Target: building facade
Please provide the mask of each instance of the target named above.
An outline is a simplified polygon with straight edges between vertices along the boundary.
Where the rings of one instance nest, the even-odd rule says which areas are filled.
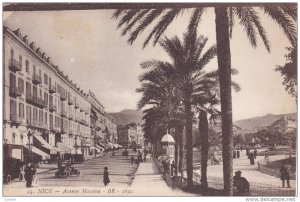
[[[15,158],[25,161],[33,160],[38,161],[44,160],[46,161],[55,160],[59,156],[66,159],[72,157],[84,159],[86,157],[93,155],[92,147],[94,142],[95,125],[103,130],[107,127],[109,130],[114,131],[113,120],[107,118],[104,108],[100,102],[100,112],[99,121],[95,121],[90,117],[94,117],[94,111],[99,109],[91,101],[89,93],[85,93],[62,72],[40,48],[36,46],[34,42],[29,42],[28,36],[23,36],[20,29],[13,31],[8,28],[4,27],[3,34],[3,96],[3,137],[5,148],[5,155],[11,158]],[[99,133],[99,138],[104,135]]]
[[[144,139],[144,135],[142,126],[138,124],[132,123],[133,124],[123,125],[118,125],[117,128],[118,140],[118,144],[122,145],[124,147],[140,147],[143,145]]]

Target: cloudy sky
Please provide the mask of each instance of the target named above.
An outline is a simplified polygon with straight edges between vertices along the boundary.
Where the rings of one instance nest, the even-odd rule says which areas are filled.
[[[30,41],[33,41],[50,56],[54,64],[58,65],[67,75],[85,91],[89,90],[93,91],[105,107],[107,112],[117,112],[123,109],[136,109],[136,104],[140,97],[134,90],[140,86],[138,78],[141,73],[140,63],[150,59],[168,60],[167,56],[159,46],[149,46],[143,50],[141,45],[146,35],[142,35],[131,47],[127,43],[127,37],[121,37],[121,30],[117,30],[117,22],[111,19],[112,10],[87,11],[58,11],[28,12],[4,12],[4,25],[13,30],[20,28],[24,34],[29,36]],[[275,114],[296,112],[296,102],[284,89],[282,82],[282,78],[279,73],[274,71],[275,65],[284,65],[286,51],[285,47],[290,45],[280,28],[270,20],[262,17],[262,21],[267,31],[272,48],[270,54],[266,51],[260,39],[256,49],[252,48],[242,28],[236,23],[231,44],[232,66],[240,71],[233,79],[240,84],[242,91],[233,94],[233,119],[238,120],[271,113]],[[209,38],[209,46],[215,44],[214,14],[209,8],[199,27],[199,33]],[[165,35],[171,38],[175,35],[181,36],[185,30],[190,13],[187,12],[173,22]],[[206,69],[217,69],[216,58]]]

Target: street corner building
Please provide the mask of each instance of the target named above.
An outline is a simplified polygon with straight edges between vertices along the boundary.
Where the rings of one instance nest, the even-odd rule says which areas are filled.
[[[65,160],[73,160],[80,162],[97,155],[107,149],[116,145],[117,139],[117,125],[112,116],[105,112],[104,107],[101,103],[91,91],[85,92],[66,75],[62,71],[63,67],[61,68],[53,64],[49,56],[39,47],[33,41],[29,41],[28,35],[23,35],[20,29],[14,30],[4,27],[3,32],[3,119],[3,171],[4,183],[10,184],[12,180],[17,178],[24,179],[23,175],[24,165],[30,162],[37,165],[56,162],[60,159]]]

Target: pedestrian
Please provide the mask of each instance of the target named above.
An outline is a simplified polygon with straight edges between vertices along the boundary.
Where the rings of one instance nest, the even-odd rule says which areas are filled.
[[[143,162],[142,155],[141,151],[139,149],[138,154],[138,160],[140,162],[138,163]]]
[[[253,152],[255,159],[257,155],[257,152],[256,147],[254,150],[254,154]]]
[[[110,182],[109,176],[108,167],[104,167],[103,182],[106,187]]]
[[[255,157],[253,153],[254,152],[250,152],[248,156],[249,161],[250,159],[250,164],[253,165],[255,164],[255,160],[254,162]]]
[[[134,156],[131,156],[131,165],[133,165],[134,161]]]
[[[31,163],[28,163],[26,167],[25,168],[25,174],[26,186],[27,188],[32,187],[32,181],[33,175]]]
[[[237,158],[236,157],[236,151],[234,149],[233,154],[233,159]]]
[[[269,163],[269,156],[268,151],[265,151],[265,155],[264,159],[266,163]]]
[[[284,189],[285,185],[285,179],[287,182],[287,187],[290,188],[290,182],[289,184],[290,176],[290,169],[289,164],[288,166],[285,162],[283,163],[282,164],[282,165],[280,169],[281,178],[282,182],[282,186]]]
[[[246,178],[242,177],[241,176],[241,171],[237,171],[236,170],[235,175],[233,178],[233,186],[236,188],[238,195],[249,195],[250,188],[250,184]]]
[[[246,149],[246,156],[248,156],[250,152],[250,150],[248,146]]]
[[[173,160],[171,164],[171,176],[174,176],[175,168],[175,161]]]
[[[237,159],[241,158],[240,157],[240,152],[241,151],[237,150]]]
[[[32,179],[31,186],[37,186],[37,180],[36,171],[36,167],[33,163],[31,166]]]

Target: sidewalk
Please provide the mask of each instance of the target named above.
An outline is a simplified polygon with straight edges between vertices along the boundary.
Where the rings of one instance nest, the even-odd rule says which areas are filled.
[[[149,155],[149,156],[146,162],[144,162],[140,163],[135,175],[135,177],[132,183],[130,189],[131,187],[134,191],[134,195],[145,196],[200,196],[194,194],[186,193],[180,190],[173,190],[169,187],[168,186],[162,177],[162,175],[156,165],[152,158],[153,157]]]

